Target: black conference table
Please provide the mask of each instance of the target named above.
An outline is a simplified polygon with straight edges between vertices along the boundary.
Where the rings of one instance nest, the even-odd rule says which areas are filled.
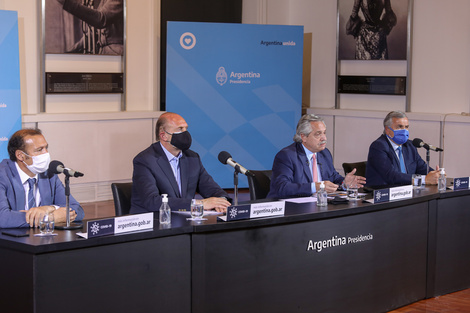
[[[212,215],[204,222],[186,221],[186,216],[172,213],[172,228],[164,229],[155,220],[155,230],[86,239],[79,238],[74,231],[57,231],[58,237],[34,237],[32,229],[29,237],[14,238],[0,234],[0,275],[2,282],[0,289],[0,306],[2,312],[256,312],[385,312],[417,301],[470,287],[470,190],[437,193],[435,187],[426,187],[410,199],[377,204],[354,202],[320,208],[314,203],[287,203],[285,216],[226,222],[222,222]]]

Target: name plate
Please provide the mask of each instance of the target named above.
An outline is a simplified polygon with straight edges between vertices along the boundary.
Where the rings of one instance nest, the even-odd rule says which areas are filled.
[[[453,188],[454,190],[458,190],[469,189],[469,183],[470,177],[462,177],[460,178],[455,178],[453,182]]]
[[[68,73],[46,72],[46,94],[68,94],[72,93],[74,94],[85,93],[123,93],[123,73],[74,73],[70,72]]]
[[[244,205],[230,206],[227,210],[227,215],[224,217],[218,217],[226,221],[240,220],[245,219],[257,218],[274,216],[285,215],[285,201],[275,201],[273,202],[257,203]]]
[[[373,94],[396,95],[406,95],[406,77],[402,76],[338,76],[338,93],[361,94]]]
[[[410,198],[412,198],[413,189],[413,185],[406,185],[408,186],[404,186],[382,189],[378,190],[374,190],[374,203],[378,203],[390,201],[395,200],[400,200]]]
[[[123,233],[144,230],[149,229],[153,229],[154,215],[153,213],[145,213],[141,214],[138,214],[98,220],[88,221],[87,224],[87,238],[91,238],[96,237]]]

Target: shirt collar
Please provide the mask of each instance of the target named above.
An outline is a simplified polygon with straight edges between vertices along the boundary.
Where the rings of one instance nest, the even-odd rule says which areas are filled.
[[[306,154],[307,158],[309,162],[311,161],[313,154],[314,156],[314,153],[316,158],[317,154],[312,152],[309,150],[302,144],[302,146]]]
[[[19,174],[20,178],[22,184],[25,184],[29,178],[36,178],[37,181],[38,175],[33,176],[35,177],[31,177],[24,172],[19,166],[17,162],[15,162],[15,165]]]
[[[182,156],[182,152],[181,152],[176,156],[175,156],[168,151],[161,143],[160,141],[160,144],[169,162],[170,162],[174,159],[179,160]]]

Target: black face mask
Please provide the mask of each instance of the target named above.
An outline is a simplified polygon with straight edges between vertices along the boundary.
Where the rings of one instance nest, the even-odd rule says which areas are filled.
[[[179,149],[183,151],[185,151],[189,149],[191,145],[192,141],[192,137],[188,131],[183,131],[185,132],[177,133],[173,133],[171,139],[170,144]]]

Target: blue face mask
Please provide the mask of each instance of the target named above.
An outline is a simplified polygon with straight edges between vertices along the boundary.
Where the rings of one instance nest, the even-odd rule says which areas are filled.
[[[389,127],[389,129],[393,131],[394,135],[393,137],[387,136],[388,137],[397,144],[400,145],[404,144],[408,140],[409,136],[409,131],[406,129],[402,129],[394,130]]]

